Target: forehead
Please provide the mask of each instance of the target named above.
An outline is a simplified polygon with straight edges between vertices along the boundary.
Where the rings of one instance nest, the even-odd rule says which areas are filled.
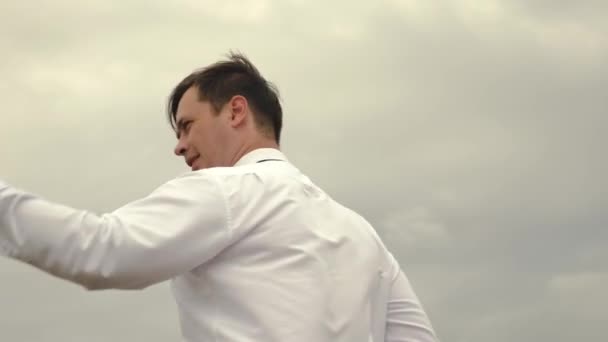
[[[199,99],[198,89],[196,87],[192,86],[184,93],[179,102],[177,108],[175,115],[175,120],[177,124],[184,118],[189,115],[191,115],[196,111],[201,110],[196,108],[203,104]]]

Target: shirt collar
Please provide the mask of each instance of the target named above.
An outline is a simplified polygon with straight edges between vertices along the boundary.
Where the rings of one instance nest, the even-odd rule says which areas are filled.
[[[266,159],[276,159],[284,161],[288,161],[286,157],[280,150],[273,148],[260,148],[255,150],[251,151],[243,156],[236,162],[234,166],[240,166],[244,165],[253,164]]]

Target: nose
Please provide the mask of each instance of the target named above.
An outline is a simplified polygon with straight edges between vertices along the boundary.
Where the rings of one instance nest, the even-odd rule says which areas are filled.
[[[174,149],[174,152],[176,156],[181,156],[186,154],[187,149],[182,139],[178,140],[177,144]]]

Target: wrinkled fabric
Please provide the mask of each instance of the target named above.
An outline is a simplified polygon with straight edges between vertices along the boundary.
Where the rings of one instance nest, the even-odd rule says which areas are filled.
[[[359,215],[336,202],[296,168],[277,149],[258,149],[247,154],[233,167],[213,168],[187,173],[162,185],[147,196],[106,214],[100,215],[51,202],[0,182],[0,254],[28,263],[44,271],[92,290],[105,289],[140,289],[170,279],[178,308],[184,341],[209,341],[424,342],[437,341],[430,322],[404,273],[369,223]]]

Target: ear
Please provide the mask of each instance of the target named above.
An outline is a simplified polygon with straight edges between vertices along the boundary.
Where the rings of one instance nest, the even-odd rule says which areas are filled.
[[[240,95],[236,95],[231,98],[229,102],[230,114],[230,122],[232,127],[236,127],[244,123],[247,117],[248,111],[249,113],[248,103],[246,98]]]

